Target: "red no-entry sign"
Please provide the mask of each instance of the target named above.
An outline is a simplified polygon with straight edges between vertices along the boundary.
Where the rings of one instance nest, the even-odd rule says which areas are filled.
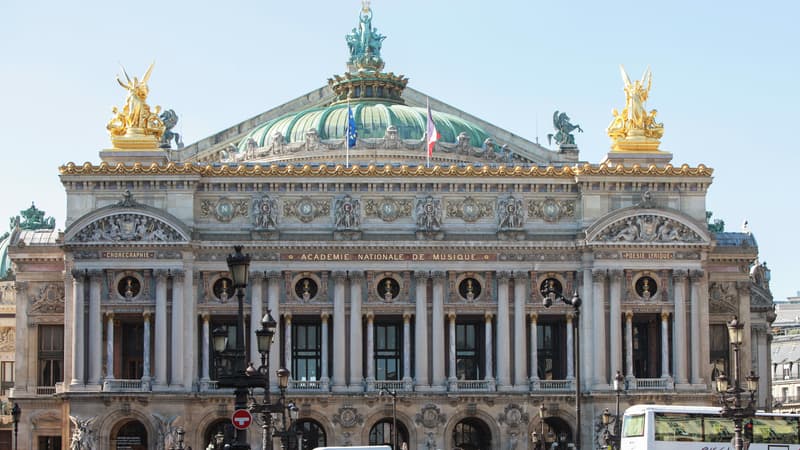
[[[240,430],[244,430],[248,428],[252,422],[252,415],[248,410],[244,409],[239,409],[234,411],[231,419],[232,423],[235,428]]]

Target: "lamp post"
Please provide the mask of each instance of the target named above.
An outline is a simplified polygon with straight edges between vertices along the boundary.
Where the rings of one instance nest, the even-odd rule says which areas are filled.
[[[255,332],[257,339],[257,349],[261,356],[261,363],[258,369],[258,373],[263,377],[264,383],[263,404],[257,405],[254,401],[250,408],[252,412],[261,413],[262,441],[262,450],[272,450],[272,414],[275,410],[271,403],[270,392],[269,365],[269,355],[277,323],[271,315],[271,311],[268,309],[266,314],[262,317],[261,324],[261,328]],[[279,376],[279,383],[282,381]]]
[[[624,389],[624,384],[625,378],[618,370],[613,380],[613,387],[616,397],[616,409],[614,417],[606,407],[601,416],[602,422],[605,428],[603,436],[604,444],[611,447],[616,450],[620,449],[621,438],[620,396]],[[608,428],[613,423],[613,431]]]
[[[716,381],[716,385],[722,407],[720,415],[733,420],[734,426],[734,438],[733,442],[735,450],[743,450],[743,420],[753,416],[755,412],[755,395],[758,389],[758,383],[759,377],[752,371],[745,377],[747,389],[750,397],[745,406],[741,395],[746,391],[740,387],[740,348],[742,344],[744,324],[735,317],[727,325],[730,343],[734,351],[734,365],[732,372],[734,376],[732,386],[723,372],[719,375]]]
[[[19,449],[18,448],[18,426],[21,414],[21,409],[17,403],[14,403],[11,411],[14,428],[14,446],[15,450]]]
[[[392,450],[398,450],[397,443],[397,423],[396,412],[397,392],[393,390],[390,390],[385,387],[382,387],[379,395],[383,395],[386,394],[392,396],[392,421],[391,436]]]
[[[218,375],[218,387],[233,387],[235,397],[234,410],[246,409],[249,389],[262,386],[264,381],[260,374],[246,371],[245,354],[244,311],[243,307],[244,291],[248,283],[249,267],[251,259],[250,254],[242,254],[242,245],[234,246],[235,253],[227,256],[227,264],[232,280],[232,286],[236,291],[238,309],[235,348],[229,355],[225,355],[227,343],[227,330],[220,328],[213,330],[214,349],[220,356],[220,360],[226,356],[231,359],[230,372]],[[235,429],[234,442],[228,444],[231,450],[250,450],[245,430]]]
[[[573,325],[574,343],[574,350],[575,381],[576,387],[575,401],[576,423],[574,441],[576,449],[580,450],[581,419],[580,402],[581,385],[580,372],[580,351],[579,324],[580,308],[582,300],[576,291],[570,300],[562,295],[561,290],[556,287],[557,280],[553,279],[547,279],[542,289],[543,299],[543,305],[548,309],[556,299],[564,303],[573,307],[574,315]]]

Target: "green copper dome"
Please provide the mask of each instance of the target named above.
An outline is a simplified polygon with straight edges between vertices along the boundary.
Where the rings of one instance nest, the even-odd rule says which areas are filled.
[[[313,108],[285,115],[269,121],[253,129],[239,144],[239,152],[244,151],[250,138],[254,141],[257,147],[268,147],[277,136],[282,136],[285,144],[303,142],[308,132],[314,130],[320,140],[344,140],[346,132],[348,104],[338,103],[325,107]],[[425,108],[412,107],[402,104],[374,101],[362,101],[349,105],[354,110],[358,139],[383,138],[389,126],[395,126],[399,139],[420,141],[424,138],[427,120],[427,112]],[[432,111],[432,117],[440,136],[439,142],[456,143],[459,134],[465,133],[473,147],[481,147],[486,139],[490,137],[483,129],[461,118],[445,113]]]

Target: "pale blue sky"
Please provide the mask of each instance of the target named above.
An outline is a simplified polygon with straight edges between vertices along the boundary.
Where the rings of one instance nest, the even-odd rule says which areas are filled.
[[[648,107],[657,109],[666,129],[661,148],[674,154],[673,164],[706,165],[715,169],[707,207],[734,232],[747,220],[760,246],[761,259],[772,269],[772,290],[778,300],[800,291],[797,236],[796,187],[800,157],[794,130],[800,124],[798,79],[799,3],[777,0],[717,2],[706,1],[628,2],[501,0],[488,1],[373,0],[373,24],[386,37],[382,52],[387,70],[407,75],[413,88],[529,139],[545,142],[554,109],[567,112],[586,132],[576,135],[582,160],[598,163],[608,151],[609,141],[604,131],[611,119],[611,110],[625,103],[618,66],[623,63],[632,77],[638,77],[649,64],[655,77]],[[110,144],[105,128],[112,106],[122,106],[125,93],[114,79],[123,63],[129,74],[140,76],[155,59],[149,103],[175,109],[180,117],[179,130],[188,144],[324,85],[330,76],[344,71],[347,52],[344,35],[357,25],[360,0],[185,2],[139,1],[135,2],[6,0],[0,3],[0,82],[3,88],[0,131],[4,160],[0,225],[34,201],[64,227],[65,199],[56,168],[65,162],[99,162],[98,152]]]

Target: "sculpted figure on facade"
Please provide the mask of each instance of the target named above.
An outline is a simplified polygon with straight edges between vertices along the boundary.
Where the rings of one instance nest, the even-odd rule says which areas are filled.
[[[152,111],[146,101],[149,93],[149,88],[147,84],[153,68],[152,63],[140,81],[136,76],[132,80],[122,68],[126,81],[122,81],[117,77],[117,81],[128,93],[124,107],[120,112],[115,106],[112,110],[114,117],[108,124],[107,128],[113,138],[129,135],[148,135],[153,136],[159,141],[165,130],[164,122],[159,118],[160,106],[155,106]]]
[[[75,241],[84,242],[146,241],[152,241],[161,242],[182,240],[180,233],[169,225],[157,219],[139,214],[125,213],[127,214],[116,214],[99,219],[85,227],[75,236]]]
[[[380,54],[382,43],[385,37],[377,32],[376,28],[372,27],[372,11],[369,4],[369,0],[363,0],[362,10],[359,17],[360,21],[358,28],[354,28],[350,33],[346,35],[346,39],[350,54],[349,64],[359,69],[370,69],[379,71],[383,68],[384,64]]]
[[[96,417],[85,418],[69,415],[74,428],[71,437],[70,446],[70,450],[95,450],[95,440],[94,431],[90,428]]]
[[[427,196],[426,198],[418,200],[416,208],[417,218],[417,226],[420,230],[427,231],[436,231],[440,230],[442,223],[442,213],[441,200],[435,199],[431,196]]]
[[[564,112],[560,112],[556,110],[553,115],[553,125],[556,131],[556,134],[548,134],[548,143],[550,143],[552,138],[558,146],[568,145],[575,145],[575,141],[573,131],[583,132],[582,128],[578,125],[573,125],[568,115]]]
[[[171,108],[163,112],[159,117],[163,122],[165,129],[161,139],[160,148],[171,149],[172,145],[173,140],[177,149],[182,149],[184,145],[179,133],[172,131],[177,124],[178,120],[178,115]]]
[[[252,208],[253,214],[253,221],[256,228],[263,229],[273,229],[277,228],[277,217],[278,211],[277,200],[270,197],[270,196],[265,195],[261,197],[254,199]]]
[[[497,207],[498,227],[501,230],[518,229],[523,227],[524,219],[522,200],[511,196],[504,198],[498,199]]]
[[[13,229],[18,225],[21,229],[28,230],[55,229],[55,218],[51,217],[45,218],[45,212],[36,208],[34,203],[32,202],[31,207],[26,210],[20,211],[22,217],[16,216],[11,218],[10,228]]]
[[[667,217],[652,215],[639,215],[626,218],[616,222],[611,225],[598,235],[598,240],[628,242],[697,242],[702,239],[698,234],[685,225]]]
[[[360,225],[360,202],[358,199],[354,199],[349,195],[345,195],[343,198],[337,199],[335,209],[335,226],[337,230],[352,230],[357,229]]]
[[[614,143],[616,150],[658,150],[658,140],[663,136],[664,130],[663,124],[656,122],[657,111],[653,109],[648,112],[646,108],[646,104],[652,84],[652,73],[648,67],[640,80],[631,81],[623,66],[619,66],[624,85],[624,91],[626,95],[625,105],[621,112],[616,109],[612,110],[613,118],[607,129],[607,133]],[[635,145],[628,146],[629,142]]]

